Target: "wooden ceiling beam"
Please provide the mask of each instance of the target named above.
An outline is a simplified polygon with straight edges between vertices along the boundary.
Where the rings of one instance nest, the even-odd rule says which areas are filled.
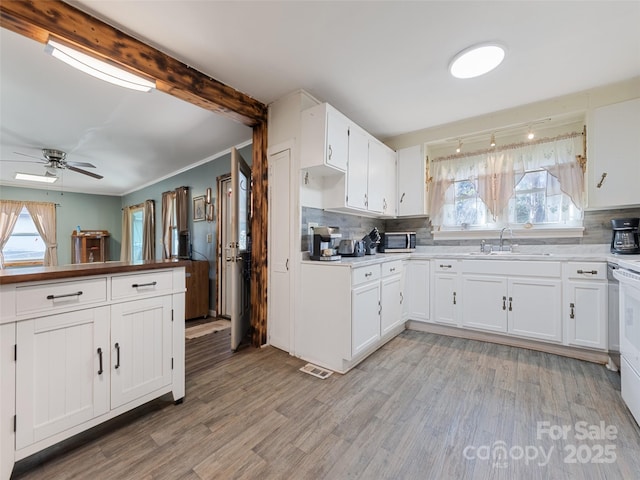
[[[133,72],[155,80],[157,89],[251,127],[267,122],[267,106],[253,98],[202,73],[148,45],[59,0],[35,1],[11,0],[1,0],[0,5],[0,26],[31,38],[45,44],[50,36],[79,47],[87,53],[120,65]]]

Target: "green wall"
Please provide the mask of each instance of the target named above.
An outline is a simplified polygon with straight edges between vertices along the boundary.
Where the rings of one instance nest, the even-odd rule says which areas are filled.
[[[45,202],[53,202],[59,205],[56,209],[58,253],[58,263],[62,265],[71,263],[71,237],[72,233],[78,225],[84,230],[108,230],[111,234],[109,246],[110,259],[119,259],[120,255],[122,205],[120,196],[95,195],[66,192],[62,193],[58,190],[48,190],[0,186],[0,200],[19,200]]]

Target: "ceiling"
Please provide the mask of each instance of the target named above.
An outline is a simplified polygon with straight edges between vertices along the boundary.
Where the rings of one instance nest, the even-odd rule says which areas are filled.
[[[399,2],[329,2],[117,1],[81,1],[68,2],[212,77],[267,104],[288,93],[301,88],[330,103],[375,136],[385,138],[640,76],[640,1],[561,2],[517,1],[505,2]],[[43,45],[2,29],[0,40],[0,152],[2,160],[30,160],[13,152],[38,155],[41,146],[66,150],[70,161],[92,162],[104,179],[98,180],[65,170],[62,181],[64,190],[121,195],[206,160],[251,138],[251,129],[165,94],[129,92],[78,73],[43,52]],[[448,75],[447,66],[453,55],[471,45],[487,40],[499,41],[508,47],[505,63],[486,76],[470,80],[457,80]],[[15,170],[42,172],[40,164],[5,162],[0,163],[0,182],[13,185]]]

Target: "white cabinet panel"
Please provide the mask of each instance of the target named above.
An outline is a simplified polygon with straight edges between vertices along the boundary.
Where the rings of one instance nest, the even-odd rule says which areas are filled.
[[[640,196],[637,182],[640,177],[640,122],[640,98],[594,109],[592,114],[587,136],[588,144],[587,182],[588,208],[612,208],[640,204]]]
[[[385,160],[386,147],[379,143],[369,139],[369,149],[367,179],[367,207],[368,211],[382,214],[384,210],[384,197],[386,188],[385,185],[388,179],[385,179]]]
[[[546,279],[509,278],[508,283],[508,311],[509,319],[508,331],[513,334],[553,342],[562,342],[561,294],[562,284],[560,280]]]
[[[403,295],[402,294],[402,274],[392,275],[381,280],[381,335],[383,336],[391,331],[396,327],[403,323],[402,308]]]
[[[349,133],[350,121],[343,115],[328,104],[322,103],[301,112],[301,149],[300,168],[315,170],[322,174],[334,175],[346,172],[348,157]]]
[[[171,383],[171,362],[172,342],[171,297],[157,297],[112,305],[111,313],[111,408],[125,404]]]
[[[16,311],[17,315],[30,314],[42,312],[47,314],[74,308],[84,308],[88,305],[106,301],[106,278],[87,278],[80,281],[64,281],[32,285],[18,286],[16,290]]]
[[[404,300],[405,318],[408,320],[413,320],[425,322],[429,320],[430,294],[430,262],[426,260],[410,260],[407,264],[405,277]]]
[[[352,289],[352,357],[356,356],[370,346],[377,342],[380,338],[380,313],[381,308],[380,293],[380,282],[372,282],[356,287]]]
[[[485,275],[462,275],[462,292],[464,300],[462,304],[462,325],[465,327],[507,333],[507,278]]]
[[[412,147],[399,149],[397,153],[397,180],[398,216],[425,216],[428,212],[426,198],[426,161],[423,154],[422,147],[419,145]]]
[[[109,307],[94,308],[17,322],[18,360],[16,370],[16,414],[19,419],[16,435],[16,448],[19,449],[80,424],[108,411],[109,371]]]
[[[347,173],[347,206],[357,209],[363,210],[367,210],[368,206],[368,149],[369,145],[368,134],[359,128],[351,127],[349,137],[349,157]]]
[[[607,349],[607,286],[606,282],[570,281],[564,284],[563,316],[566,326],[567,338],[566,344],[601,349]]]
[[[458,302],[460,301],[459,292],[459,279],[458,274],[444,273],[435,273],[433,279],[433,290],[434,308],[433,321],[440,323],[459,326],[458,311]]]

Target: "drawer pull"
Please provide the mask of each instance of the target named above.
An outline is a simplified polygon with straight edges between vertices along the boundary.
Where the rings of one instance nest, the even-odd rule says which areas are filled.
[[[367,278],[371,276],[372,276],[372,272],[369,272],[364,274],[365,278]]]
[[[101,375],[103,372],[103,362],[102,349],[98,347],[97,351],[99,358],[99,366],[98,375]]]
[[[575,305],[574,303],[570,303],[570,313],[569,317],[572,319],[576,318],[575,317],[574,311]]]
[[[395,272],[396,268],[394,267],[392,268],[390,268],[389,271],[391,272]]]
[[[119,343],[115,343],[116,355],[117,355],[116,364],[114,368],[117,369],[120,367],[120,348]]]
[[[144,287],[153,286],[157,285],[157,281],[155,281],[151,282],[142,284],[132,284],[132,288],[137,288]]]
[[[599,182],[597,183],[596,188],[598,188],[598,189],[602,187],[606,177],[607,177],[607,172],[603,172],[602,176],[601,177]]]
[[[449,265],[440,264],[440,268],[444,268],[448,269],[452,268],[452,265],[449,264]]]
[[[49,295],[46,297],[48,300],[52,300],[61,298],[79,296],[83,294],[82,290],[77,292],[59,295]]]
[[[577,272],[579,274],[586,274],[597,275],[597,270],[592,270],[588,271],[586,270],[578,269]]]

